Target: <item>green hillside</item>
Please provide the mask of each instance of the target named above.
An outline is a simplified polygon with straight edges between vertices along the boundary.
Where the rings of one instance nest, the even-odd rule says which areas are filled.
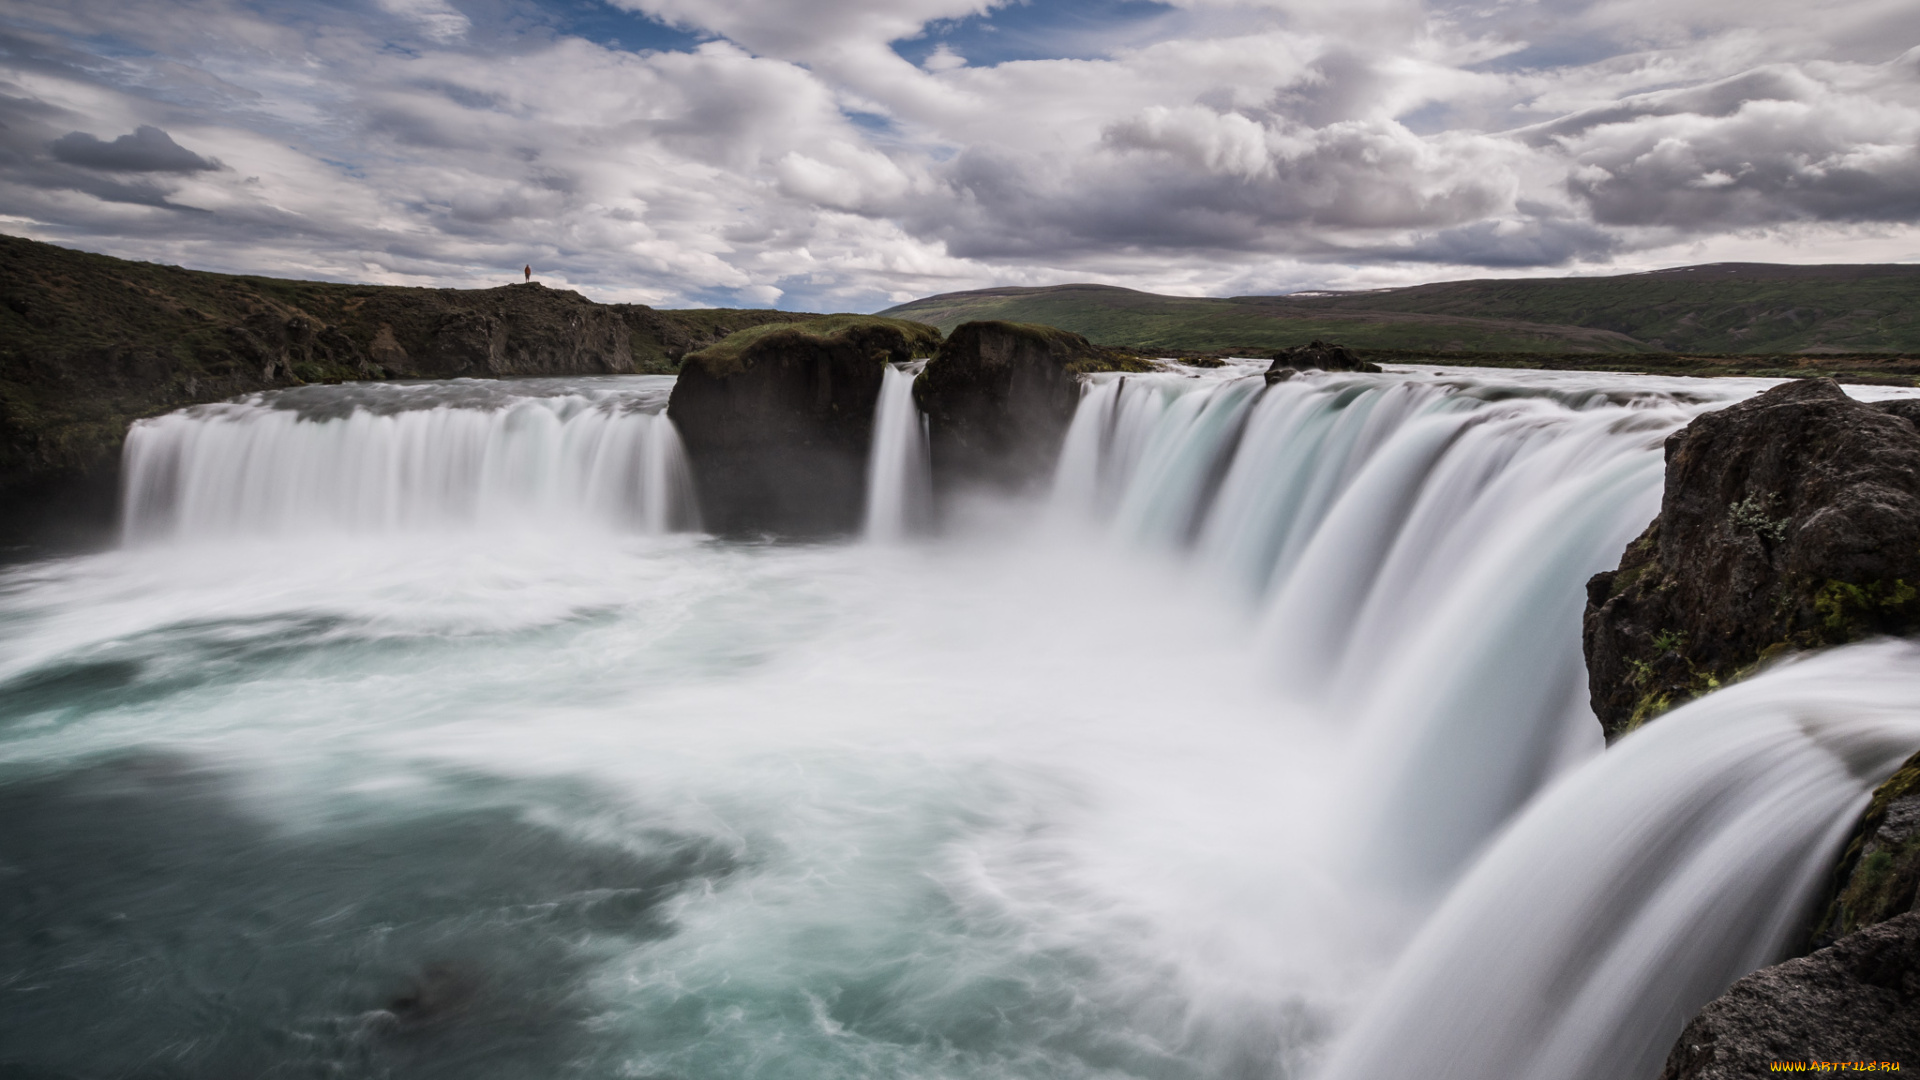
[[[945,330],[970,319],[991,318],[1044,323],[1080,332],[1098,343],[1127,348],[1193,351],[1260,351],[1322,338],[1365,349],[1402,352],[1790,354],[1794,353],[1920,353],[1920,266],[1783,266],[1764,264],[1721,264],[1614,277],[1467,281],[1363,292],[1214,298],[1171,297],[1100,285],[991,289],[940,295],[897,306],[883,314],[931,322]]]

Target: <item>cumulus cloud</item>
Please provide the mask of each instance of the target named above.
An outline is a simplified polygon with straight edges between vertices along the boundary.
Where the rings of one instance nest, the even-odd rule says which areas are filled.
[[[232,0],[16,0],[0,18],[0,210],[34,235],[124,254],[236,270],[427,284],[484,284],[527,261],[604,299],[859,308],[944,289],[1091,279],[1188,292],[1388,283],[1466,273],[1631,267],[1771,236],[1784,245],[1809,236],[1855,260],[1920,255],[1920,53],[1887,55],[1910,5],[1842,0],[1815,17],[1781,0],[1763,0],[1788,29],[1773,34],[1720,0],[1550,0],[1520,8],[1418,0],[1181,0],[1087,56],[1083,32],[1055,58],[980,62],[995,25],[1028,10],[1000,0],[613,0],[623,15],[585,0],[529,0],[512,7],[430,0],[371,0],[361,15],[334,6],[264,6]],[[686,30],[676,47],[634,52],[589,39],[573,22],[588,10]],[[967,49],[941,35],[970,27]]]

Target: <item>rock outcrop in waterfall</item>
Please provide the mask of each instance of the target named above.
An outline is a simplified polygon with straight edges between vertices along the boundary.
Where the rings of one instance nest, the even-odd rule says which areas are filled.
[[[956,326],[915,384],[915,398],[928,421],[936,490],[975,485],[1018,491],[1050,474],[1080,398],[1080,375],[1100,371],[1149,371],[1153,366],[1135,356],[1095,346],[1079,334],[1034,324],[982,321]]]
[[[1364,360],[1347,347],[1315,340],[1306,345],[1277,350],[1271,354],[1272,363],[1264,374],[1268,385],[1291,378],[1302,370],[1381,372],[1377,365]]]
[[[799,325],[762,327],[738,333],[685,358],[667,410],[686,447],[706,528],[723,533],[762,532],[813,534],[852,531],[861,523],[874,412],[886,365],[931,354],[939,344],[939,331],[925,324],[865,316],[836,316]]]
[[[1725,410],[1702,415],[1667,440],[1665,485],[1660,515],[1627,549],[1618,568],[1591,579],[1583,632],[1592,705],[1610,739],[1674,706],[1722,685],[1779,653],[1920,629],[1920,432],[1902,414],[1853,400],[1828,378],[1787,383]]]

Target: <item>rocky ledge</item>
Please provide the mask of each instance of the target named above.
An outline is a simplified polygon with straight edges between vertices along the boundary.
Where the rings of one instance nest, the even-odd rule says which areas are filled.
[[[886,365],[929,355],[939,346],[939,331],[925,324],[867,316],[835,316],[789,326],[768,326],[735,333],[712,347],[685,356],[667,409],[686,446],[705,526],[713,532],[815,534],[850,531],[858,526],[862,514],[874,411]]]
[[[956,326],[915,384],[915,398],[928,421],[936,489],[944,493],[973,485],[1019,491],[1050,475],[1081,394],[1080,375],[1104,371],[1150,372],[1155,366],[1137,356],[1092,345],[1082,335],[1046,326],[982,320]]]
[[[1610,740],[1670,708],[1741,676],[1779,653],[1920,629],[1920,433],[1906,415],[1910,402],[1881,408],[1853,400],[1828,378],[1789,382],[1730,408],[1700,416],[1667,440],[1665,488],[1659,516],[1627,549],[1618,568],[1591,579],[1583,630],[1592,705]]]
[[[1908,1070],[1920,1061],[1920,913],[1909,913],[1864,929],[1810,955],[1765,968],[1744,977],[1685,1026],[1667,1061],[1660,1080],[1743,1080],[1768,1074],[1775,1062],[1899,1062]]]

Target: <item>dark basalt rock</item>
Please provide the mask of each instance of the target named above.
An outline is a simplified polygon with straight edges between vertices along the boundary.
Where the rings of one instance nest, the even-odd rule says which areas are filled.
[[[915,384],[915,399],[928,418],[935,486],[943,491],[972,484],[1019,491],[1050,473],[1080,397],[1080,375],[1098,371],[1149,371],[1153,367],[1139,358],[1092,345],[1080,334],[1034,324],[982,321],[956,326]]]
[[[1847,397],[1831,379],[1789,382],[1738,405],[1702,416],[1669,438],[1661,514],[1627,549],[1617,570],[1597,574],[1589,583],[1584,638],[1592,705],[1611,739],[1672,707],[1752,670],[1755,665],[1785,651],[1842,643],[1877,634],[1908,634],[1920,628],[1920,432],[1906,419]]]
[[[1685,1027],[1667,1061],[1660,1080],[1740,1080],[1769,1074],[1772,1062],[1902,1062],[1907,1068],[1920,1059],[1920,913],[1909,913],[1860,931],[1806,957],[1790,960],[1747,975],[1705,1008]]]
[[[1818,946],[1913,910],[1920,881],[1920,752],[1877,789],[1846,848],[1836,873],[1833,895],[1814,934],[1814,944]]]
[[[1271,354],[1273,363],[1264,375],[1269,385],[1288,379],[1302,370],[1317,369],[1327,371],[1352,371],[1378,373],[1381,369],[1375,364],[1365,361],[1345,346],[1317,341],[1304,345],[1277,350]]]
[[[723,533],[764,532],[819,534],[853,530],[861,519],[874,411],[886,365],[931,353],[940,340],[937,329],[923,324],[864,316],[839,316],[799,325],[764,327],[741,332],[685,358],[667,410],[686,446],[706,528]]]

